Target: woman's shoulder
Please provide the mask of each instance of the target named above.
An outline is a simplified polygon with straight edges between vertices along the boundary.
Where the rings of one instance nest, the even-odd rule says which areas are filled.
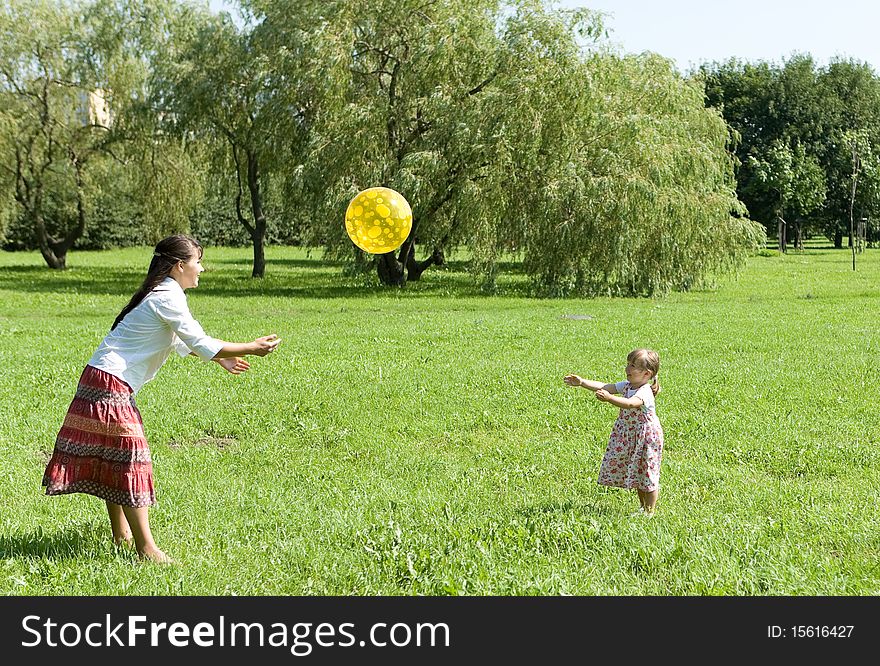
[[[155,302],[158,301],[163,301],[179,303],[186,303],[186,297],[184,292],[179,285],[174,279],[169,277],[164,280],[149,293],[145,299],[150,299]]]

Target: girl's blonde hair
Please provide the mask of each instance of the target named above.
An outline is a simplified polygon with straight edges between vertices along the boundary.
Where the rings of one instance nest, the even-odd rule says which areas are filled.
[[[632,350],[627,357],[627,363],[651,373],[652,377],[651,385],[655,395],[659,392],[660,388],[658,375],[660,370],[660,363],[659,354],[655,351],[643,348]]]

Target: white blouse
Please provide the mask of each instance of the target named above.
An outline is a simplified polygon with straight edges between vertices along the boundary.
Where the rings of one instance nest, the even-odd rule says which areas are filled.
[[[180,356],[186,356],[193,352],[206,361],[210,360],[223,348],[223,341],[207,336],[201,326],[191,315],[184,291],[175,279],[168,277],[133,308],[123,319],[103,340],[87,364],[122,379],[137,393],[144,384],[153,379],[172,351],[177,351]]]

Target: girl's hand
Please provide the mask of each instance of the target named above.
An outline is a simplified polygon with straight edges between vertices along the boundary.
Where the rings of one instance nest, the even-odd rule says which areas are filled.
[[[265,356],[272,352],[277,348],[281,341],[281,339],[275,334],[272,334],[258,338],[251,343],[252,349],[251,354],[259,356]]]
[[[584,384],[582,378],[574,374],[570,374],[565,376],[563,380],[565,384],[575,387],[580,387]]]
[[[596,398],[603,402],[610,402],[611,394],[607,391],[603,389],[596,390]]]
[[[250,368],[250,364],[243,358],[239,357],[231,357],[233,358],[214,359],[216,362],[230,373],[234,375],[240,374],[246,371]]]

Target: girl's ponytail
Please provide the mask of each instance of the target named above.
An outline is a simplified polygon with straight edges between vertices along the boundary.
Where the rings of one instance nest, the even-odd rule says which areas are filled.
[[[132,310],[170,274],[176,263],[189,261],[196,254],[201,257],[202,249],[198,242],[186,235],[178,234],[164,239],[158,243],[154,251],[147,275],[142,285],[115,319],[110,330],[114,330],[127,314]]]
[[[659,373],[655,374],[651,381],[651,389],[654,395],[654,396],[658,395],[661,390],[659,379]]]

